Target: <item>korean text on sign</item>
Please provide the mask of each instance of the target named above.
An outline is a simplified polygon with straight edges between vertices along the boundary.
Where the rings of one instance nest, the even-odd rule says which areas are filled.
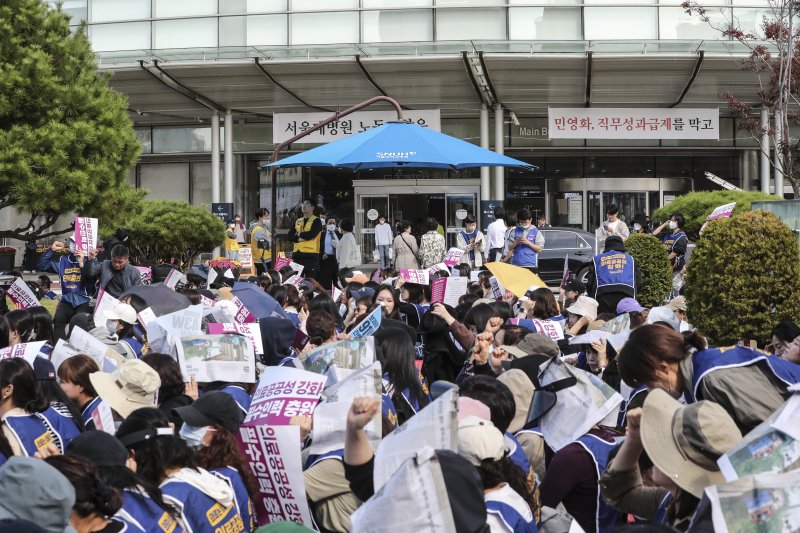
[[[717,108],[710,109],[616,108],[549,108],[548,130],[550,139],[564,138],[569,139],[696,139],[719,140],[719,112]]]
[[[270,367],[261,378],[244,423],[256,422],[274,425],[287,425],[293,416],[303,416],[312,414],[320,398],[324,386],[327,380],[325,376],[290,367]]]

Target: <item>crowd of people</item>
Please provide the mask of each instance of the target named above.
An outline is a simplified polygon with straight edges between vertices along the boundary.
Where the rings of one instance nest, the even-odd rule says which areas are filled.
[[[41,306],[14,310],[0,316],[0,348],[44,342],[35,358],[11,357],[0,360],[0,531],[154,532],[279,531],[399,531],[431,509],[459,532],[603,532],[619,530],[708,532],[715,530],[706,489],[724,482],[717,460],[784,405],[800,377],[800,327],[786,318],[775,325],[769,347],[714,347],[691,325],[682,294],[666,295],[662,305],[647,309],[635,299],[644,279],[626,249],[622,226],[611,209],[602,251],[595,256],[589,284],[568,278],[557,293],[543,286],[497,297],[488,263],[505,258],[515,266],[535,271],[537,253],[546,245],[528,210],[520,210],[513,225],[501,214],[484,235],[471,215],[455,241],[464,254],[459,265],[429,272],[429,280],[466,276],[466,289],[451,306],[435,300],[430,283],[411,283],[399,270],[438,265],[446,251],[434,219],[418,244],[405,223],[380,235],[380,269],[365,274],[338,254],[352,232],[352,221],[316,217],[309,201],[289,238],[295,245],[292,261],[304,267],[301,279],[291,266],[273,271],[265,259],[260,275],[239,279],[221,274],[209,284],[206,271],[188,272],[174,290],[190,303],[216,310],[203,316],[203,331],[216,322],[237,322],[233,290],[249,283],[274,300],[280,311],[257,317],[262,346],[254,382],[200,382],[183,374],[174,348],[155,353],[143,315],[150,305],[135,289],[142,282],[123,243],[113,247],[104,261],[57,240],[38,264],[60,276],[61,297],[54,315]],[[314,350],[353,338],[377,311],[381,318],[371,333],[381,373],[380,394],[356,397],[340,421],[341,441],[334,451],[312,456],[316,416],[296,416],[289,423],[300,426],[305,494],[313,524],[268,523],[256,510],[263,495],[255,466],[236,441],[261,378],[277,367],[302,368]],[[436,461],[442,479],[426,510],[411,508],[409,494],[397,495],[401,482],[376,485],[380,442],[373,440],[367,425],[378,416],[384,440],[451,390],[458,391],[454,449],[410,449],[418,465],[424,457]],[[57,342],[71,339],[78,328],[107,345],[111,366],[77,349],[67,358],[52,358]],[[663,244],[676,272],[684,268],[683,218],[678,212],[655,233],[669,229]],[[266,255],[270,251],[266,209],[249,228]],[[397,512],[358,513],[386,497],[397,498]],[[97,317],[93,306],[101,289],[120,301]],[[411,485],[415,470],[406,463],[393,476]]]

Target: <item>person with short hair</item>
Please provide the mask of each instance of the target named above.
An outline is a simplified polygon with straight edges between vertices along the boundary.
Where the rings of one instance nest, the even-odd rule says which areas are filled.
[[[782,358],[800,365],[800,328],[792,321],[788,319],[780,320],[778,325],[773,328],[772,333],[772,344],[775,355]]]
[[[425,269],[443,261],[446,250],[446,245],[444,236],[436,230],[440,225],[434,217],[428,217],[425,222],[426,233],[422,235],[419,248],[419,258],[420,268]]]
[[[620,207],[616,204],[612,203],[607,206],[606,213],[607,218],[596,231],[598,242],[598,247],[603,246],[606,238],[612,235],[619,236],[623,241],[629,237],[630,231],[628,227],[620,217]]]
[[[537,217],[537,228],[548,228],[552,227],[551,225],[546,222],[546,218],[545,214],[540,212],[538,216]]]
[[[339,269],[336,257],[336,250],[343,235],[337,229],[337,220],[335,216],[331,214],[324,220],[324,230],[321,234],[320,247],[320,264],[319,275],[317,280],[321,286],[329,290],[335,280],[336,274]]]
[[[353,233],[354,225],[352,219],[344,218],[339,225],[342,235],[336,250],[336,258],[339,268],[355,268],[361,263],[361,259],[355,237]]]
[[[636,298],[637,291],[641,288],[641,274],[639,265],[632,256],[628,254],[622,238],[616,235],[612,235],[606,238],[604,251],[594,256],[589,268],[587,290],[587,294],[599,302],[598,313],[615,313],[619,302],[625,298]]]
[[[514,228],[510,233],[507,241],[511,264],[525,268],[538,275],[538,255],[544,247],[545,242],[544,234],[532,225],[532,215],[529,209],[521,209],[517,214],[518,226]]]
[[[310,279],[316,279],[319,271],[320,247],[321,233],[323,229],[321,220],[314,214],[315,206],[313,200],[307,199],[301,203],[302,216],[296,220],[294,227],[290,228],[288,235],[288,240],[294,243],[292,257],[293,261],[304,266],[303,277]]]
[[[505,211],[500,207],[494,208],[494,216],[495,220],[489,224],[486,230],[486,240],[487,238],[486,248],[488,251],[486,262],[500,261],[503,256],[503,249],[505,246],[507,227],[505,217]]]
[[[398,271],[405,269],[413,270],[419,268],[418,257],[419,250],[417,242],[415,238],[411,233],[412,228],[410,222],[406,220],[398,221],[398,233],[393,242],[394,268]]]
[[[456,244],[458,248],[465,252],[460,262],[467,264],[473,269],[480,268],[483,264],[483,253],[486,248],[484,236],[481,231],[477,228],[477,219],[472,215],[468,215],[464,220],[465,228],[457,234],[456,240]]]
[[[98,280],[98,287],[113,297],[119,299],[122,294],[132,287],[142,284],[141,275],[138,269],[129,264],[130,251],[126,245],[118,244],[111,251],[111,258],[98,264],[93,261],[96,250],[89,250],[89,261],[82,266],[82,273],[85,278]],[[82,259],[82,255],[79,251],[79,259]]]
[[[383,214],[380,214],[378,218],[378,222],[375,226],[375,241],[377,249],[379,253],[380,268],[386,268],[391,267],[391,262],[392,258],[389,250],[392,244],[393,233],[391,225],[387,223],[386,218]]]
[[[661,237],[662,242],[671,264],[673,273],[679,273],[685,264],[685,255],[688,245],[688,238],[683,229],[685,225],[685,219],[681,212],[676,212],[671,214],[670,219],[662,224],[651,233],[656,237],[667,227],[671,230]]]
[[[261,208],[256,211],[255,215],[256,219],[250,223],[249,229],[250,237],[250,246],[252,250],[253,260],[256,267],[257,274],[261,275],[268,269],[272,256],[271,246],[272,244],[270,225],[270,211],[265,208]]]

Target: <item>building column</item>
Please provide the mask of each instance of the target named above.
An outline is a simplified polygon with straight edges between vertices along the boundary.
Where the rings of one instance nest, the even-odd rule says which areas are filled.
[[[480,146],[485,149],[489,149],[489,126],[488,109],[485,103],[481,105],[480,118]],[[491,199],[490,175],[490,167],[480,167],[480,181],[481,201],[486,201]]]
[[[227,110],[225,116],[224,147],[225,154],[224,157],[224,198],[226,203],[233,203],[233,176],[234,172],[233,137],[233,120],[231,111]]]
[[[769,109],[765,107],[762,107],[761,112],[761,127],[763,131],[761,138],[760,176],[761,192],[768,194],[770,193],[770,160],[769,156],[770,150],[770,141],[767,131],[769,127]]]
[[[218,112],[214,111],[212,115],[211,126],[211,142],[212,146],[211,153],[211,189],[212,203],[220,203],[220,122]]]
[[[774,115],[773,119],[775,128],[774,157],[774,194],[783,199],[784,195],[783,179],[783,175],[781,171],[783,167],[783,163],[780,145],[782,138],[782,125],[778,116]]]
[[[498,103],[495,107],[495,152],[502,155],[504,152],[504,118],[502,105]],[[493,196],[492,200],[503,201],[505,197],[504,190],[504,178],[505,168],[499,166],[495,168],[495,178]]]

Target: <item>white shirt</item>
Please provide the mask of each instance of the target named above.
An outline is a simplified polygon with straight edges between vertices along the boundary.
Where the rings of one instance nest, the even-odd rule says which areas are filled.
[[[382,224],[375,224],[375,235],[376,245],[391,245],[393,237],[393,234],[391,225],[385,222]]]
[[[504,219],[498,219],[488,225],[486,234],[487,240],[486,248],[487,250],[494,248],[503,248],[505,241],[505,236],[507,229]]]

